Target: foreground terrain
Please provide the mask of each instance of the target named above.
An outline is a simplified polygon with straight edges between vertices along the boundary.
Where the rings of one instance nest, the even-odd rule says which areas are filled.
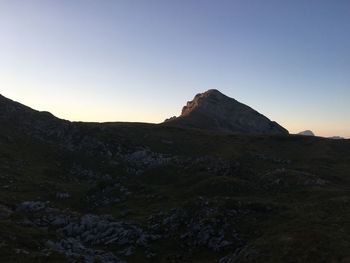
[[[133,123],[73,123],[58,119],[46,112],[38,112],[0,96],[0,262],[209,262],[350,262],[350,140],[331,140],[314,137],[278,135],[274,136],[234,135],[160,125]]]

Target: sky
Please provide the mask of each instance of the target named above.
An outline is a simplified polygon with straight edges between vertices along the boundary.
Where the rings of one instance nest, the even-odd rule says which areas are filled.
[[[294,133],[308,129],[321,136],[350,136],[350,0],[151,0],[54,0],[0,0],[0,94],[39,110],[49,111],[60,118],[84,121],[123,121],[160,122],[169,117],[180,114],[182,106],[196,94],[213,88],[250,106]]]

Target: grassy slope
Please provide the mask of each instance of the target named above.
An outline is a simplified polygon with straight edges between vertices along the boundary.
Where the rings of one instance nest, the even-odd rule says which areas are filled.
[[[134,195],[122,204],[93,208],[84,202],[84,197],[92,188],[87,181],[73,180],[67,176],[65,166],[74,161],[88,165],[96,170],[106,170],[113,176],[123,176],[123,170],[111,170],[99,160],[90,159],[82,153],[70,153],[32,139],[13,129],[10,124],[1,126],[0,147],[0,169],[1,179],[0,204],[13,207],[23,200],[49,200],[56,206],[81,212],[108,213],[119,218],[121,210],[127,208],[131,211],[127,217],[142,223],[151,214],[159,211],[182,206],[199,196],[222,199],[227,197],[231,200],[248,204],[268,206],[273,207],[273,211],[265,218],[247,218],[239,223],[243,234],[250,244],[258,253],[257,262],[343,262],[350,254],[350,142],[295,136],[284,137],[227,135],[155,125],[123,123],[102,124],[109,128],[98,136],[121,138],[132,145],[149,147],[153,151],[168,154],[186,156],[201,156],[210,155],[240,162],[240,168],[235,176],[212,176],[209,171],[185,170],[174,166],[160,167],[147,170],[144,175],[130,179],[125,183]],[[13,218],[0,220],[0,254],[4,261],[23,262],[25,258],[36,262],[35,253],[43,247],[42,239],[47,235],[39,230],[16,225]],[[323,186],[296,186],[264,188],[260,185],[259,176],[267,171],[278,168],[300,170],[317,175],[330,183]],[[199,262],[215,262],[219,255],[207,255],[207,251],[199,251],[195,259]],[[176,244],[164,242],[158,245],[164,252],[164,256],[177,250]],[[72,198],[64,201],[55,200],[55,192],[71,192]],[[17,248],[22,248],[32,252],[30,258],[13,252]],[[143,260],[136,255],[130,261],[139,262]],[[54,255],[51,260],[62,260],[59,255]],[[290,163],[279,162],[275,159],[290,160]],[[98,124],[80,124],[91,127]],[[262,154],[268,158],[255,158]]]

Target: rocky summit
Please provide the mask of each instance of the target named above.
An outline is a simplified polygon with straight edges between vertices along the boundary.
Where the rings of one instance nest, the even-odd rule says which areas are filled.
[[[246,105],[239,102],[238,101],[223,94],[219,90],[212,89],[203,93],[197,94],[192,101],[187,102],[187,105],[183,107],[181,115],[178,117],[173,117],[163,122],[167,125],[170,125],[195,128],[218,131],[239,134],[278,134],[285,135],[289,132],[277,123],[268,119],[268,118]]]

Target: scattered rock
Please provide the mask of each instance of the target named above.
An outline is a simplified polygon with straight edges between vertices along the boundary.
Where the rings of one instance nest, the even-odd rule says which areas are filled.
[[[38,201],[25,201],[18,206],[16,210],[18,212],[27,212],[25,213],[32,212],[37,212],[41,210],[45,209],[45,208],[47,204],[46,202]]]
[[[67,192],[59,192],[57,193],[56,194],[56,199],[62,200],[70,198],[70,194]]]

